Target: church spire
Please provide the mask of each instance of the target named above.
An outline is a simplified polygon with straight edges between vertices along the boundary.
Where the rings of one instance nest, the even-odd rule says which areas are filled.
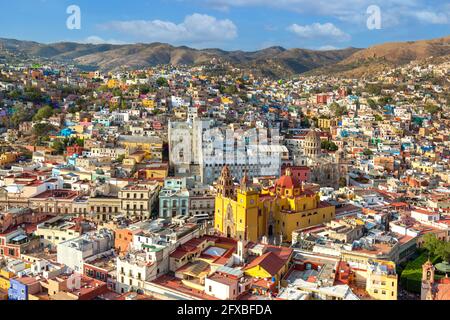
[[[250,180],[248,175],[247,170],[245,170],[244,175],[241,181],[240,186],[241,190],[243,191],[247,191],[250,183]]]
[[[224,166],[220,177],[218,181],[217,189],[218,193],[219,194],[223,197],[231,198],[234,194],[234,184],[228,166]]]

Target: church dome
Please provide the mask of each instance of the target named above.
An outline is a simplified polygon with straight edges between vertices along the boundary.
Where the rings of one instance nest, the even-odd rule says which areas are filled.
[[[304,144],[304,148],[305,154],[309,157],[315,158],[321,155],[321,147],[322,141],[321,143],[320,133],[313,129],[306,135]]]
[[[315,130],[310,130],[308,134],[307,134],[305,138],[305,142],[308,143],[308,142],[313,144],[317,144],[317,143],[321,144],[321,142],[320,133]]]
[[[287,170],[286,168],[286,174],[279,179],[276,183],[276,188],[288,189],[292,189],[301,188],[301,183],[299,180],[292,176],[292,173],[289,167]]]

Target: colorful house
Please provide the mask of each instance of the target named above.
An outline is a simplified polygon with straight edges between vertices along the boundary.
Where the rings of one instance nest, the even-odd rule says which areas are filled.
[[[41,291],[41,286],[40,282],[33,277],[23,277],[10,280],[10,287],[8,290],[8,300],[29,300],[29,295],[33,295]]]
[[[19,155],[18,153],[14,152],[7,152],[0,155],[0,166],[8,165],[9,164],[14,163],[17,159]]]
[[[249,249],[249,253],[256,254],[256,257],[250,256],[249,258],[250,262],[244,267],[244,274],[253,278],[253,290],[260,294],[265,294],[276,289],[279,283],[289,269],[289,263],[291,260],[293,253],[293,249],[285,247],[280,247],[258,244]]]
[[[2,296],[6,295],[6,299],[8,295],[7,294],[10,287],[10,279],[14,277],[15,276],[14,273],[8,271],[3,269],[0,269],[0,300],[5,300],[3,296],[3,299]]]

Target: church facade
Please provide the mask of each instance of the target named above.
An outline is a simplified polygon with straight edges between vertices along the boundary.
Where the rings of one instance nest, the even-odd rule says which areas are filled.
[[[309,190],[305,190],[302,185],[291,173],[290,169],[286,169],[286,175],[282,177],[270,188],[263,188],[258,185],[251,184],[247,176],[243,178],[239,186],[235,186],[229,170],[225,167],[218,182],[215,203],[215,229],[222,234],[235,239],[257,242],[264,237],[281,239],[285,242],[291,242],[293,231],[321,224],[330,221],[335,218],[335,207],[320,201],[320,195]]]

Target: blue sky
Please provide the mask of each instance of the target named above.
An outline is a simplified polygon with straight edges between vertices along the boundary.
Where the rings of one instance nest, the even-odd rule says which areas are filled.
[[[276,45],[291,48],[295,47],[317,49],[324,49],[352,47],[366,47],[383,42],[402,41],[436,38],[450,34],[450,1],[434,0],[173,0],[95,0],[0,0],[0,6],[2,13],[0,21],[0,37],[24,40],[32,40],[46,43],[64,41],[103,43],[165,42],[175,45],[185,45],[198,48],[220,48],[228,50],[256,50]],[[81,11],[81,30],[71,30],[66,27],[66,22],[69,15],[66,11],[69,5],[77,5]],[[379,6],[381,15],[381,29],[368,29],[367,24],[368,17],[367,8],[372,5]]]

